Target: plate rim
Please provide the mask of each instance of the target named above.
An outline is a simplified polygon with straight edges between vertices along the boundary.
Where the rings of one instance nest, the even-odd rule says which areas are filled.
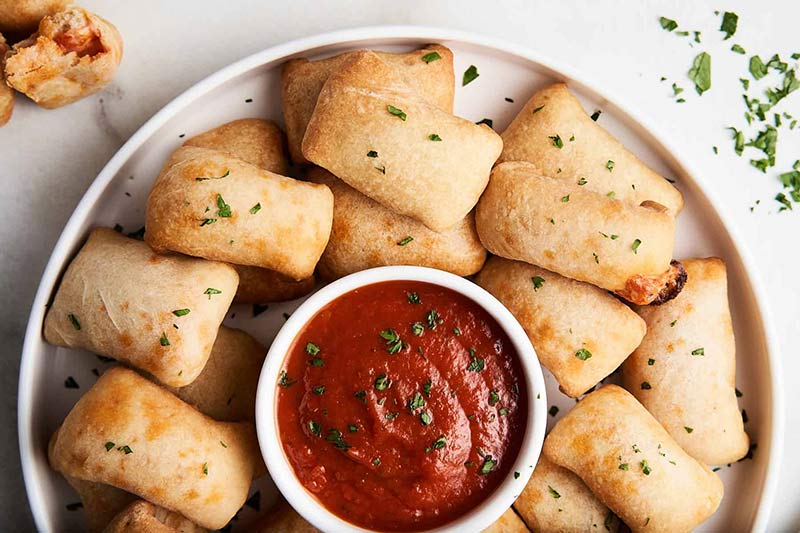
[[[472,32],[432,26],[404,25],[368,25],[307,36],[274,45],[240,59],[208,75],[171,100],[143,124],[111,157],[88,188],[70,216],[49,257],[31,306],[20,362],[17,404],[17,424],[20,459],[28,503],[37,530],[48,531],[45,509],[35,501],[40,492],[35,474],[32,423],[34,360],[37,347],[43,342],[42,329],[46,306],[55,283],[81,230],[81,226],[111,181],[128,160],[156,131],[193,101],[231,79],[261,65],[315,48],[371,39],[400,39],[436,41],[454,41],[489,48],[525,59],[585,87],[603,98],[641,128],[670,155],[676,165],[690,178],[714,209],[744,267],[764,333],[770,382],[769,458],[751,531],[766,531],[774,500],[784,445],[785,419],[780,349],[771,314],[765,303],[766,291],[752,256],[725,206],[711,201],[710,187],[688,158],[678,157],[679,152],[666,135],[643,113],[607,96],[615,93],[613,88],[588,80],[569,65],[532,48],[502,39]]]

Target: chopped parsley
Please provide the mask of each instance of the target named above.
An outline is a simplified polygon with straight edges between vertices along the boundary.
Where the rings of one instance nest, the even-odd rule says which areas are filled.
[[[435,51],[429,53],[422,56],[422,60],[426,63],[430,63],[435,61],[441,59],[441,55],[437,52]]]
[[[491,455],[487,455],[484,457],[484,461],[479,471],[481,474],[486,475],[490,473],[494,468],[497,464],[497,462]]]
[[[692,427],[684,426],[685,431],[688,433],[692,433],[694,429]]]
[[[423,411],[421,412],[420,413],[420,421],[423,426],[427,426],[431,423],[432,419],[429,413],[424,411]]]
[[[561,198],[561,202],[565,203],[570,201],[570,194],[566,195]]]
[[[362,403],[366,403],[366,391],[362,390],[363,391],[358,391],[354,393],[354,397],[359,399]]]
[[[627,463],[623,463],[618,465],[618,469],[626,471],[628,471],[629,467],[629,464]]]
[[[406,245],[414,240],[412,236],[406,236],[406,237],[399,241],[397,243],[398,246],[404,246]]]
[[[373,158],[377,158],[378,156],[378,152],[374,150],[371,150],[367,153],[367,157]]]
[[[591,116],[590,118],[594,121],[596,122],[599,118],[602,112],[601,110],[596,110]]]
[[[203,464],[202,471],[204,475],[208,475],[208,463],[206,462],[204,463]]]
[[[606,164],[606,168],[610,171],[609,172],[613,171],[613,170],[615,166],[615,162],[612,160],[608,160]]]
[[[432,443],[431,448],[436,450],[441,449],[443,449],[446,445],[447,444],[445,435],[442,434]]]
[[[314,357],[308,361],[308,365],[315,367],[320,368],[324,366],[324,360],[318,357]]]
[[[407,299],[408,303],[413,304],[420,304],[421,300],[419,296],[416,292],[410,292],[412,293],[407,293]]]
[[[470,65],[466,70],[463,75],[462,80],[462,87],[467,85],[479,77],[478,68],[474,65]]]
[[[76,315],[70,313],[69,315],[68,313],[68,318],[70,321],[75,330],[80,331],[81,329],[81,325]]]
[[[261,209],[261,205],[260,202],[259,202],[249,209],[250,214],[256,215],[254,214],[258,213]]]
[[[379,333],[380,337],[385,340],[386,344],[386,348],[389,354],[395,354],[407,347],[400,337],[398,333],[393,329],[387,329],[389,330],[384,330]]]
[[[564,145],[560,135],[556,134],[558,135],[553,136],[549,136],[549,139],[551,139],[553,146],[558,147],[556,148],[562,149]]]
[[[290,387],[296,383],[296,381],[289,377],[285,370],[282,370],[279,376],[278,385],[284,388]]]
[[[116,446],[114,442],[110,441],[107,441],[104,446],[107,452],[114,448]]]
[[[308,424],[310,432],[314,435],[318,437],[322,436],[321,435],[321,429],[320,424],[314,421],[309,421]]]
[[[642,460],[640,464],[642,471],[645,475],[649,475],[652,471],[652,470],[649,466],[646,460]]]
[[[222,179],[230,175],[230,171],[226,169],[225,173],[220,176],[214,177],[200,177],[194,179],[198,182],[200,182],[210,180]]]
[[[423,384],[423,392],[425,396],[430,397],[430,394],[432,386],[432,381],[433,380],[429,379]]]
[[[327,441],[332,442],[335,448],[340,450],[347,451],[350,447],[350,445],[346,443],[341,432],[334,428],[330,429],[326,438]]]
[[[584,361],[592,357],[592,353],[588,350],[584,348],[582,348],[575,352],[575,357],[576,357],[581,360]]]
[[[165,332],[162,332],[162,334],[159,340],[161,347],[165,347],[170,345],[170,342]]]
[[[231,206],[225,202],[221,194],[217,194],[216,204],[217,202],[218,211],[217,215],[222,218],[228,218],[232,216]]]
[[[180,317],[184,316],[190,313],[190,309],[186,308],[183,309],[179,309],[171,311],[175,316]]]
[[[548,414],[553,417],[555,417],[559,411],[559,410],[558,406],[554,405],[552,405],[548,411]]]
[[[539,276],[535,276],[531,278],[531,280],[534,286],[534,291],[538,291],[544,284],[545,283],[545,279],[543,277]]]
[[[209,287],[204,291],[203,295],[208,295],[208,299],[211,300],[211,296],[213,295],[217,295],[222,294],[222,291],[214,288]]]
[[[484,358],[480,358],[476,357],[474,348],[469,348],[470,353],[471,361],[467,367],[466,371],[479,372],[485,369],[485,362]]]
[[[652,388],[650,383],[646,381],[645,381],[641,383],[641,386],[640,386],[642,390],[651,390]]]
[[[476,121],[476,125],[484,124],[488,126],[489,128],[493,128],[493,120],[488,118],[484,118],[477,122]]]
[[[211,218],[206,218],[201,222],[200,227],[203,227],[214,223],[218,220],[217,219]]]
[[[731,51],[742,55],[746,54],[746,50],[741,46],[738,44],[733,44],[731,48]],[[745,89],[747,89],[746,86]]]
[[[674,20],[662,16],[658,19],[663,30],[670,32],[678,28],[678,23]]]
[[[426,319],[427,325],[429,329],[434,330],[438,325],[443,323],[443,319],[441,319],[437,311],[431,310],[426,314]]]
[[[723,17],[719,31],[726,33],[724,40],[728,39],[734,35],[737,29],[738,21],[738,14],[731,12],[724,12]]]
[[[692,66],[688,74],[689,78],[695,83],[695,87],[698,94],[701,95],[711,87],[711,58],[709,54],[705,52],[700,52],[695,58]]]
[[[313,342],[307,342],[307,343],[304,350],[307,354],[314,356],[320,353],[320,349],[318,345],[317,345]]]
[[[581,186],[585,185],[588,181],[583,177],[582,177],[578,180],[577,184],[580,186]]]
[[[489,393],[489,398],[488,402],[490,406],[493,406],[499,402],[500,400],[499,393],[498,395],[497,391],[491,390]]]
[[[545,106],[543,105],[540,106],[532,110],[532,114],[535,114],[542,110]]]
[[[409,399],[407,403],[407,407],[412,414],[415,410],[425,406],[425,401],[421,393],[416,392],[414,396],[410,399]]]
[[[376,390],[380,391],[384,391],[390,387],[392,382],[390,378],[384,373],[380,373],[374,382],[374,386]]]
[[[548,491],[553,498],[555,499],[559,499],[561,496],[558,492],[549,485],[548,486]]]
[[[397,117],[403,121],[406,121],[407,117],[406,113],[404,112],[400,109],[391,105],[387,105],[387,111],[392,115]]]
[[[389,412],[384,415],[387,420],[392,420],[396,419],[399,414],[398,412]]]
[[[655,363],[655,359],[651,358],[649,358],[647,363],[649,367],[650,366],[653,366]]]
[[[313,388],[312,391],[315,395],[323,395],[326,387],[324,385],[320,385]]]
[[[641,240],[637,238],[633,242],[631,246],[631,248],[634,253],[634,254],[638,254],[638,250],[642,242]]]
[[[702,347],[696,349],[691,352],[691,355],[696,356],[704,356],[704,348]]]
[[[441,142],[442,140],[442,138],[437,134],[433,133],[428,136],[428,138],[430,141]]]
[[[424,325],[420,322],[416,322],[411,325],[412,334],[419,337],[423,335],[424,331]]]

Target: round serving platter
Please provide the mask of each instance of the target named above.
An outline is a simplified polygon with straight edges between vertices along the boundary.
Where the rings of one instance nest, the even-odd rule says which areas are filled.
[[[457,83],[467,66],[476,65],[481,76],[466,87],[456,86],[455,113],[473,121],[490,118],[496,131],[502,131],[533,92],[556,80],[566,82],[588,110],[602,109],[599,123],[656,171],[671,179],[683,194],[687,206],[678,218],[675,257],[716,256],[723,258],[728,266],[730,300],[737,346],[737,387],[741,391],[740,406],[747,411],[746,429],[755,445],[746,459],[730,465],[721,465],[718,473],[725,484],[725,496],[719,509],[698,531],[765,531],[776,486],[783,437],[783,413],[777,344],[762,299],[764,294],[750,260],[724,216],[707,196],[703,180],[676,156],[675,150],[648,122],[607,97],[602,89],[582,79],[580,75],[532,50],[482,36],[435,28],[391,26],[353,29],[300,39],[253,54],[211,75],[176,98],[144,124],[113,157],[91,185],[68,222],[49,260],[33,304],[22,355],[18,405],[19,434],[22,465],[29,500],[38,531],[76,530],[84,527],[83,513],[73,510],[78,498],[60,475],[49,468],[46,457],[47,441],[74,404],[110,364],[87,352],[54,347],[43,341],[42,326],[47,304],[62,273],[92,227],[120,225],[126,233],[137,232],[143,225],[145,203],[154,179],[168,156],[186,138],[236,118],[259,117],[282,122],[280,95],[280,66],[292,57],[321,58],[361,47],[398,52],[407,51],[435,41],[453,49]],[[268,346],[285,320],[303,299],[261,308],[234,304],[224,323],[245,330]],[[232,527],[246,523],[259,510],[267,509],[278,494],[268,477],[260,482]],[[557,415],[548,417],[548,429],[576,402],[560,393],[553,377],[545,370],[549,404],[559,407]]]

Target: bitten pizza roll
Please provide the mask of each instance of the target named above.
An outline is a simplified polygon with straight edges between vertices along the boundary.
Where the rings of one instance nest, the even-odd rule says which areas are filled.
[[[715,258],[682,260],[688,275],[686,286],[677,298],[662,306],[637,307],[637,311],[647,322],[647,332],[642,343],[623,366],[623,384],[669,432],[685,451],[700,461],[713,465],[733,462],[743,457],[748,452],[749,438],[745,432],[735,393],[735,342],[728,302],[726,268],[722,260]]]
[[[275,174],[286,175],[288,168],[285,152],[283,133],[277,125],[271,121],[254,118],[246,118],[232,121],[190,138],[184,142],[184,146],[191,146],[218,150]]]
[[[513,506],[534,533],[579,533],[591,531],[607,531],[616,532],[619,528],[619,519],[604,505],[594,495],[580,478],[570,471],[554,464],[541,455],[529,482]]]
[[[677,265],[671,266],[675,228],[674,218],[658,207],[630,205],[583,188],[579,185],[543,176],[528,162],[506,162],[495,167],[489,184],[476,209],[476,224],[481,241],[491,253],[510,259],[520,260],[540,266],[569,278],[587,282],[614,292],[635,303],[644,304],[667,301],[678,293],[685,279],[685,272]]]
[[[55,13],[64,9],[71,2],[68,0],[0,0],[0,32],[9,33],[22,33],[29,34],[35,30],[42,19],[47,16]]]
[[[200,374],[210,354],[218,329],[233,298],[238,278],[234,269],[229,265],[171,254],[158,256],[143,242],[128,238],[108,228],[96,228],[90,235],[86,243],[68,267],[45,319],[44,334],[47,341],[55,345],[84,349],[120,360],[148,372],[167,385],[180,386],[189,384]]]
[[[533,345],[542,364],[552,372],[564,393],[572,397],[580,396],[615,370],[638,345],[645,334],[645,322],[633,311],[608,292],[586,283],[569,279],[550,271],[524,263],[505,259],[495,256],[488,261],[474,281],[499,299],[512,313],[524,328]]]
[[[239,286],[233,303],[258,304],[288,301],[296,299],[306,295],[313,291],[316,281],[314,275],[300,280],[296,280],[273,270],[256,267],[231,264],[239,275]]]
[[[45,108],[56,108],[73,102],[101,90],[112,81],[122,57],[122,39],[116,28],[111,23],[80,7],[70,6],[64,10],[44,18],[39,24],[38,31],[25,40],[15,44],[6,57],[5,72],[7,83]]]
[[[306,128],[315,108],[320,91],[330,75],[350,60],[358,52],[347,52],[342,54],[322,60],[310,61],[304,58],[290,60],[284,65],[282,73],[282,98],[289,150],[292,160],[297,163],[308,163],[302,152],[301,147]],[[403,54],[375,52],[389,67],[423,99],[449,113],[452,112],[454,95],[453,53],[447,48],[437,44],[431,44],[419,50]]]
[[[225,525],[244,503],[253,477],[260,462],[254,427],[248,423],[218,422],[202,414],[161,387],[130,370],[119,367],[108,370],[74,406],[51,441],[49,460],[54,469],[68,476],[112,485],[137,495],[157,505],[181,514],[193,522],[209,529],[218,529]]]
[[[567,181],[584,184],[585,188],[636,205],[646,201],[654,201],[666,207],[674,217],[683,208],[682,194],[664,178],[648,167],[586,113],[580,103],[570,92],[565,84],[557,83],[536,92],[502,134],[504,145],[500,161],[527,161],[535,164],[544,175]]]
[[[15,95],[13,89],[6,84],[4,70],[4,57],[6,53],[10,48],[7,44],[4,37],[0,32],[0,127],[6,124],[10,119],[13,112]]]
[[[157,251],[170,250],[204,258],[272,269],[298,280],[310,277],[327,243],[332,222],[333,196],[325,186],[303,182],[266,171],[216,150],[187,146],[176,150],[165,164],[152,189],[147,203],[145,240]]]
[[[325,170],[316,167],[309,172],[309,180],[327,185],[334,194],[334,213],[331,237],[318,266],[320,274],[326,279],[334,279],[368,268],[389,265],[413,265],[430,267],[448,271],[461,276],[472,275],[480,269],[486,259],[486,252],[479,240],[475,229],[474,216],[470,213],[452,229],[440,233],[434,232],[412,218],[397,214],[352,188]]]
[[[217,420],[226,421],[253,420],[255,415],[255,396],[261,368],[268,350],[251,336],[242,330],[221,326],[208,361],[200,375],[188,386],[169,388],[177,397],[194,406],[203,413]]]
[[[486,186],[491,168],[502,148],[502,140],[492,129],[452,115],[423,100],[415,91],[401,80],[393,69],[372,52],[362,51],[354,54],[351,60],[330,76],[322,89],[303,141],[303,154],[312,162],[328,170],[351,186],[395,212],[418,220],[434,231],[444,231],[458,224],[471,210]]]
[[[487,528],[482,531],[482,533],[528,533],[530,531],[523,520],[514,512],[513,508],[509,508],[498,519]]]
[[[670,532],[689,531],[709,517],[717,509],[723,494],[722,482],[710,469],[687,454],[669,434],[630,393],[615,385],[606,385],[585,397],[555,425],[545,441],[543,452],[549,460],[576,473],[600,500],[619,516],[634,532]]]
[[[136,500],[122,510],[106,528],[103,533],[204,533],[209,530],[198,526],[179,514],[168,510],[143,500]]]

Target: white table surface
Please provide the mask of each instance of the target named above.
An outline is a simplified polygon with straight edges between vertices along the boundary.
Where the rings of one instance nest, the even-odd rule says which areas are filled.
[[[743,108],[738,78],[747,73],[747,58],[727,51],[734,41],[765,59],[779,51],[784,58],[799,50],[800,2],[793,0],[764,2],[720,1],[715,4],[689,1],[651,2],[589,0],[566,2],[540,1],[491,2],[481,1],[437,2],[433,0],[327,2],[308,0],[275,1],[139,0],[135,2],[87,0],[80,3],[114,22],[125,39],[125,55],[115,82],[103,92],[69,106],[48,112],[19,97],[11,123],[0,130],[0,286],[4,304],[0,305],[0,427],[5,428],[0,434],[0,531],[21,531],[33,529],[19,466],[16,426],[16,391],[22,339],[33,295],[51,250],[74,207],[107,160],[142,123],[179,93],[209,74],[239,58],[290,39],[348,27],[384,24],[409,24],[450,27],[482,33],[524,45],[569,66],[606,89],[612,97],[648,115],[679,149],[678,157],[692,163],[711,185],[711,198],[728,217],[753,257],[767,292],[766,298],[780,343],[787,407],[786,451],[769,531],[797,531],[800,526],[800,456],[795,450],[800,441],[800,411],[792,402],[800,388],[800,274],[800,211],[779,213],[773,198],[780,188],[774,173],[763,176],[734,154],[726,125],[741,122]],[[713,59],[713,83],[711,91],[698,99],[685,74],[699,50],[709,50]],[[777,168],[785,172],[800,155],[800,130],[780,131]],[[684,29],[702,29],[704,43],[690,48],[687,39],[662,31],[657,23],[660,14],[677,20]],[[736,11],[740,16],[736,38],[723,42],[714,9]],[[669,84],[658,81],[663,74],[687,89],[687,104],[675,104]],[[782,102],[781,108],[800,118],[800,90]],[[749,211],[757,198],[762,204]]]

